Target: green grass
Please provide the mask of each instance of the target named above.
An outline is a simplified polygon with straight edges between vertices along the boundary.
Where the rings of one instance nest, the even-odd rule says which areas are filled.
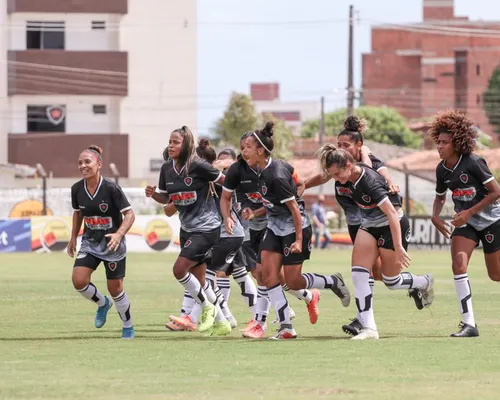
[[[469,269],[476,317],[481,336],[475,339],[452,339],[447,336],[455,330],[460,319],[448,252],[412,251],[414,273],[432,272],[436,278],[436,300],[430,310],[417,311],[404,291],[391,292],[378,282],[375,288],[375,313],[381,337],[379,341],[354,342],[348,340],[339,327],[355,315],[355,306],[344,309],[332,294],[324,292],[320,304],[320,318],[316,325],[309,324],[304,303],[288,297],[297,314],[294,325],[299,335],[299,340],[283,342],[243,340],[238,328],[227,338],[205,338],[195,332],[187,333],[169,332],[163,327],[168,315],[178,313],[183,290],[171,275],[172,255],[148,254],[129,254],[126,289],[132,301],[136,341],[120,340],[121,324],[114,307],[105,327],[97,331],[93,326],[95,306],[74,292],[70,281],[72,260],[62,254],[22,254],[0,255],[0,399],[326,399],[330,398],[355,399],[499,399],[498,382],[500,374],[499,311],[500,286],[488,280],[481,253],[476,253]],[[316,251],[304,270],[324,273],[342,272],[349,282],[350,250],[331,250],[324,252]],[[230,305],[242,326],[250,318],[234,282]],[[100,268],[95,275],[94,283],[105,291],[104,271]]]

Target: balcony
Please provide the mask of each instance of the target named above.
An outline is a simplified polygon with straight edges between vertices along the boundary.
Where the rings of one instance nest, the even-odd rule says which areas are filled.
[[[90,13],[123,14],[127,14],[128,10],[128,0],[7,0],[7,10],[8,14],[17,12],[34,13],[38,12],[43,13]]]
[[[37,50],[13,51],[8,51],[8,95],[53,95],[57,94],[70,95],[92,95],[127,96],[128,90],[128,56],[127,52],[103,51],[76,51],[54,50]]]

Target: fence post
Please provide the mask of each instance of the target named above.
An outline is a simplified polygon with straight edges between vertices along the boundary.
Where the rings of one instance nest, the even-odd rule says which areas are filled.
[[[42,196],[43,206],[42,213],[45,217],[47,214],[47,198],[46,194],[47,190],[47,175],[45,170],[42,164],[38,163],[36,165],[36,169],[42,178]]]
[[[405,181],[405,213],[407,217],[410,217],[411,210],[410,203],[410,178],[409,171],[407,167],[407,166],[406,162],[403,167],[404,167]]]

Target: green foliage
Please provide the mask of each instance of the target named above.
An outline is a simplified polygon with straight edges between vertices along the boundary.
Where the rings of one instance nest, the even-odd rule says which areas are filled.
[[[485,111],[488,118],[489,122],[494,128],[496,133],[500,133],[500,65],[494,71],[490,77],[487,90],[483,94],[483,107]]]
[[[267,114],[261,114],[258,119],[258,126],[263,127],[267,121],[274,121],[274,134],[273,138],[275,146],[273,152],[273,157],[279,158],[285,160],[290,159],[293,155],[292,151],[289,149],[289,145],[293,139],[293,134],[290,128],[286,125],[284,121],[279,120],[271,115]]]
[[[385,107],[364,106],[356,109],[356,115],[367,120],[369,128],[364,134],[365,139],[388,144],[414,148],[419,148],[422,140],[420,136],[410,130],[407,126],[404,118],[396,109]],[[325,115],[325,134],[328,136],[336,135],[344,129],[343,125],[346,118],[346,109],[340,109],[326,114]],[[314,137],[319,131],[320,119],[307,121],[304,125],[302,132],[302,137]]]

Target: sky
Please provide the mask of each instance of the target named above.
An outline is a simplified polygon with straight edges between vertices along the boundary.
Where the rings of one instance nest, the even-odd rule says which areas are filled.
[[[207,135],[217,119],[222,116],[231,92],[235,91],[249,93],[250,82],[279,82],[281,87],[281,100],[286,101],[315,100],[325,95],[326,111],[345,106],[345,96],[343,91],[347,84],[347,41],[349,4],[353,4],[357,12],[354,40],[355,87],[359,87],[361,83],[361,54],[370,51],[370,26],[387,22],[395,23],[422,22],[422,0],[198,0],[198,122],[200,135]],[[490,0],[455,0],[455,16],[468,16],[475,20],[500,20],[500,1]]]

